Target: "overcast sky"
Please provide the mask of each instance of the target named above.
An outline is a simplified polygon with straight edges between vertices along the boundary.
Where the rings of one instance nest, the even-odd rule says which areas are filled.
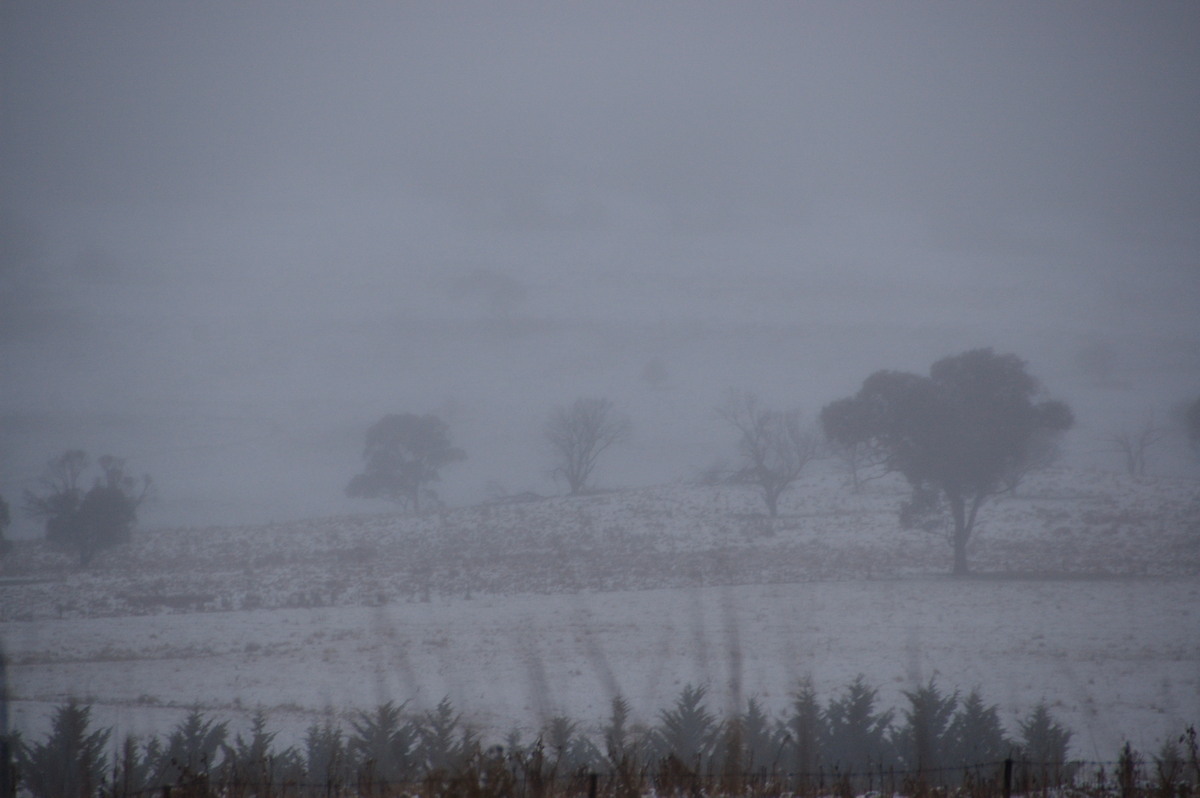
[[[0,6],[0,491],[11,503],[48,458],[71,445],[125,456],[158,479],[161,522],[212,523],[348,510],[340,491],[356,466],[364,427],[385,412],[441,412],[471,458],[442,488],[451,500],[474,500],[490,490],[549,489],[536,429],[550,407],[580,394],[609,395],[627,408],[640,435],[605,478],[610,485],[672,480],[717,455],[709,410],[732,385],[814,412],[879,367],[924,370],[934,358],[984,344],[1022,355],[1056,395],[1111,414],[1160,411],[1200,389],[1200,9],[1196,3],[311,3],[7,2]],[[649,395],[638,376],[651,359],[665,363],[669,379]]]

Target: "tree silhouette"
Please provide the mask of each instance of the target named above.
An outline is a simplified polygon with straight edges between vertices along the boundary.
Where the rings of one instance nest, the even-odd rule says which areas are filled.
[[[137,510],[149,493],[152,481],[145,475],[140,483],[125,473],[125,460],[107,454],[96,461],[102,474],[86,492],[82,486],[83,477],[89,466],[89,457],[81,450],[69,450],[49,462],[40,480],[41,491],[26,490],[24,496],[25,511],[31,517],[44,520],[47,541],[54,545],[78,552],[81,566],[87,566],[102,549],[128,541],[136,521]]]
[[[1111,446],[1109,450],[1120,455],[1128,475],[1132,477],[1143,477],[1146,473],[1148,452],[1167,438],[1167,430],[1155,424],[1153,418],[1147,418],[1141,425],[1135,428],[1120,429],[1104,440]]]
[[[56,710],[52,719],[51,730],[44,742],[30,745],[18,744],[16,751],[17,768],[26,790],[37,798],[84,798],[95,794],[104,784],[106,773],[106,751],[111,730],[105,729],[93,730],[91,726],[91,708],[72,699]]]
[[[819,455],[817,436],[801,427],[799,410],[777,411],[762,407],[754,394],[732,392],[722,406],[718,408],[718,414],[738,431],[739,437],[738,445],[743,464],[738,478],[761,488],[770,517],[777,517],[779,498],[799,477],[804,467]]]
[[[827,753],[828,763],[845,776],[862,772],[872,766],[878,766],[889,758],[888,736],[893,714],[891,710],[876,712],[877,690],[868,686],[864,676],[860,674],[848,687],[842,697],[830,700],[825,714],[827,737],[824,748]]]
[[[372,425],[366,432],[363,458],[366,464],[363,472],[353,477],[345,489],[350,498],[385,498],[420,512],[421,494],[427,484],[440,480],[440,468],[466,459],[465,451],[451,445],[448,425],[435,415],[391,414]]]
[[[826,435],[840,442],[867,441],[884,455],[884,467],[903,474],[913,490],[913,497],[902,510],[901,519],[905,524],[926,526],[948,512],[955,575],[968,573],[967,547],[980,509],[987,499],[1007,489],[1006,478],[1031,458],[1037,444],[1047,432],[1063,432],[1073,425],[1073,415],[1066,404],[1056,401],[1034,401],[1040,392],[1039,382],[1027,373],[1024,362],[1013,355],[997,355],[990,349],[978,349],[941,359],[932,366],[928,377],[905,372],[879,371],[868,377],[852,400],[858,405],[857,424],[849,430],[826,426]]]
[[[860,493],[865,482],[881,477],[887,473],[885,469],[886,455],[875,445],[875,441],[868,433],[869,427],[861,415],[867,411],[864,405],[850,396],[831,403],[821,410],[820,423],[827,439],[833,446],[834,453],[846,468],[851,478],[852,493]]]
[[[571,406],[555,408],[547,422],[544,433],[556,462],[553,473],[565,479],[573,496],[583,492],[601,454],[613,445],[625,441],[630,436],[631,424],[627,418],[617,413],[612,402],[604,398],[579,398]]]

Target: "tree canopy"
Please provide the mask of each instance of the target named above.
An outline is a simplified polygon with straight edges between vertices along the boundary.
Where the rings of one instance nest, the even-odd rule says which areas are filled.
[[[411,508],[415,513],[420,511],[421,494],[427,484],[439,481],[441,468],[466,459],[466,452],[451,445],[448,424],[435,415],[389,414],[371,426],[366,432],[363,456],[365,467],[363,472],[353,477],[345,489],[350,498],[384,498]]]
[[[137,519],[137,509],[149,493],[152,480],[145,475],[140,483],[126,473],[124,459],[106,455],[96,460],[101,472],[90,489],[83,490],[83,478],[90,466],[90,458],[83,450],[69,450],[50,461],[39,481],[41,490],[25,490],[24,507],[28,516],[44,520],[47,541],[61,548],[72,550],[79,554],[81,565],[87,566],[102,549],[128,542]]]
[[[871,374],[850,401],[855,407],[853,412],[821,413],[826,435],[840,444],[870,445],[887,469],[901,473],[913,488],[913,497],[902,513],[902,521],[915,522],[948,511],[953,524],[950,537],[954,550],[954,574],[968,572],[967,547],[980,507],[992,496],[1007,489],[1006,478],[1036,454],[1046,433],[1060,433],[1072,427],[1074,417],[1066,403],[1049,400],[1036,401],[1041,391],[1038,381],[1027,373],[1025,363],[1013,354],[996,354],[990,349],[977,349],[941,359],[931,367],[929,376],[886,370]],[[851,419],[851,424],[830,423],[831,414],[840,420]]]

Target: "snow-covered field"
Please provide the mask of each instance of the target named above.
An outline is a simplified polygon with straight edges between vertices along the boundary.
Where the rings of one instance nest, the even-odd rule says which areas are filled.
[[[977,579],[948,578],[949,546],[933,534],[897,529],[901,485],[874,483],[864,495],[852,495],[832,472],[814,472],[784,500],[781,519],[769,521],[749,488],[677,486],[461,508],[418,519],[389,516],[349,517],[275,526],[145,532],[127,549],[108,553],[87,573],[31,543],[7,563],[0,612],[16,726],[35,738],[45,729],[47,709],[71,694],[96,702],[96,718],[125,732],[162,732],[189,706],[200,705],[240,723],[258,705],[289,738],[327,711],[342,713],[392,699],[425,710],[447,695],[468,720],[498,736],[514,726],[530,730],[557,713],[597,726],[617,692],[632,700],[638,720],[649,721],[690,682],[709,684],[713,708],[726,709],[753,695],[779,714],[799,679],[810,676],[826,700],[862,672],[888,705],[900,706],[903,691],[934,676],[946,689],[979,687],[1011,726],[1042,698],[1074,733],[1073,753],[1084,759],[1112,759],[1125,738],[1144,750],[1200,721],[1200,484],[1193,480],[1133,480],[1103,472],[1055,470],[1031,479],[1018,494],[987,506],[971,555]]]

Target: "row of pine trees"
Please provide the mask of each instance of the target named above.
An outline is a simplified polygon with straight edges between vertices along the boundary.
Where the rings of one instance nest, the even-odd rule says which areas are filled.
[[[299,746],[279,746],[262,710],[254,714],[248,734],[231,735],[228,725],[194,710],[163,738],[113,740],[111,729],[93,728],[90,707],[72,700],[56,710],[49,735],[41,743],[15,739],[16,772],[20,785],[36,798],[159,795],[165,786],[206,794],[220,785],[222,794],[358,794],[422,784],[432,793],[469,773],[473,784],[556,785],[597,773],[632,793],[686,783],[728,784],[753,778],[798,792],[845,786],[858,791],[897,782],[948,785],[993,780],[1006,759],[1016,760],[1030,778],[1043,784],[1070,780],[1069,733],[1040,702],[1019,725],[1016,739],[1006,735],[996,706],[985,703],[977,689],[964,695],[944,691],[933,680],[904,694],[908,704],[898,711],[880,708],[877,691],[860,675],[837,695],[822,703],[810,681],[800,683],[783,718],[772,718],[754,698],[734,716],[720,717],[707,704],[705,687],[685,686],[672,706],[659,712],[653,725],[632,724],[630,706],[622,697],[613,698],[610,716],[596,735],[586,734],[576,722],[562,716],[551,719],[533,741],[511,732],[501,745],[486,746],[446,699],[429,711],[412,714],[392,702],[356,714],[345,729],[331,719],[309,726]]]

